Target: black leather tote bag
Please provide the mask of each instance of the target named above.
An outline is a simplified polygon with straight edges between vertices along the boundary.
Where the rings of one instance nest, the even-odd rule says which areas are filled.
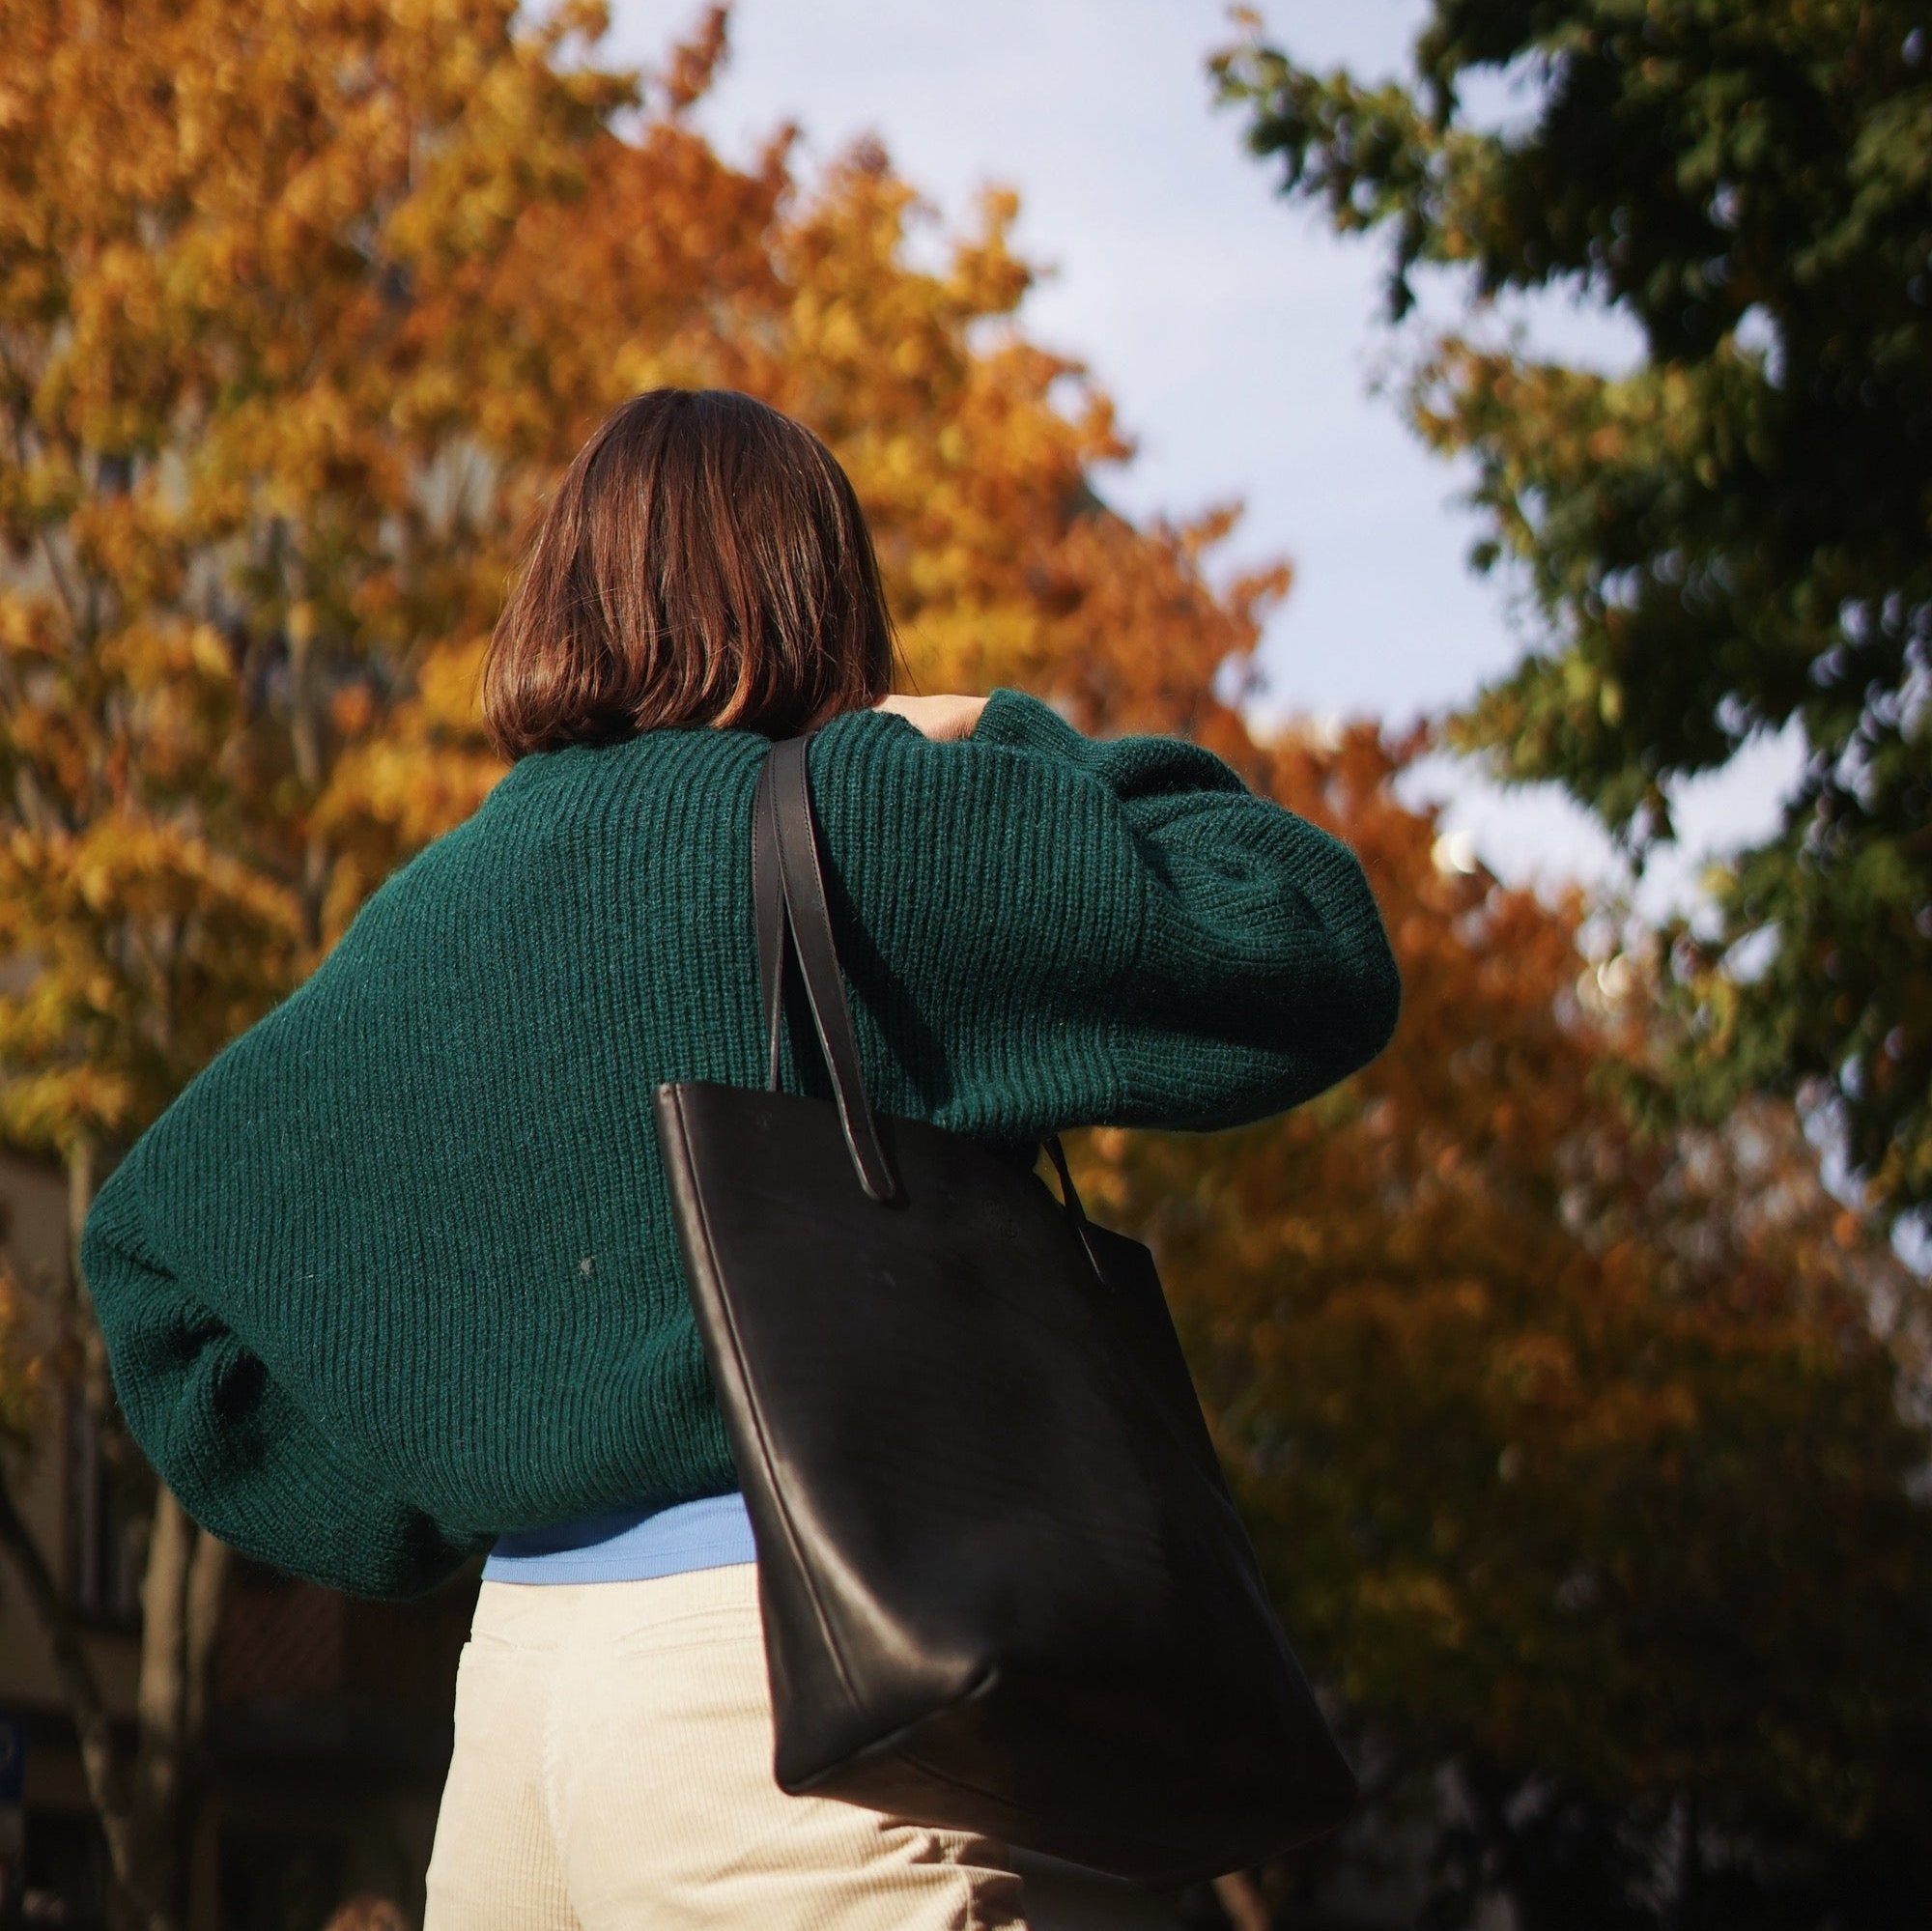
[[[935,1828],[972,1831],[1154,1887],[1178,1886],[1259,1863],[1338,1824],[1356,1788],[1280,1627],[1220,1469],[1148,1248],[1085,1218],[1056,1136],[1044,1141],[1064,1193],[969,1138],[868,1105],[827,908],[807,776],[807,736],[778,741],[758,775],[752,870],[772,1090],[661,1082],[652,1100],[696,1320],[753,1524],[781,1788],[871,1806]],[[787,925],[837,1100],[777,1090]]]

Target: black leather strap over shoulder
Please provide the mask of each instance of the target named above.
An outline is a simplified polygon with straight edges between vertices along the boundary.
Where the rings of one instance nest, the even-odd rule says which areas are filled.
[[[810,1009],[832,1079],[853,1165],[868,1195],[885,1202],[896,1197],[899,1185],[880,1138],[864,1081],[824,890],[820,845],[810,800],[807,759],[810,734],[777,742],[759,769],[753,803],[752,871],[769,1090],[779,1090],[783,972],[790,940],[796,947]],[[1063,1204],[1076,1225],[1084,1228],[1086,1217],[1057,1133],[1042,1141],[1060,1182]]]
[[[780,1087],[780,1054],[782,976],[787,936],[787,920],[779,851],[776,817],[771,799],[772,763],[769,756],[760,764],[754,794],[753,820],[752,874],[760,981],[761,1006],[768,1049],[768,1089],[777,1092]]]
[[[785,927],[789,929],[815,1027],[834,1088],[846,1144],[863,1187],[871,1198],[885,1203],[897,1197],[899,1184],[882,1142],[865,1085],[825,894],[817,832],[810,802],[807,763],[809,734],[776,742],[760,773],[753,812],[753,892],[759,940],[762,1004],[767,1026],[769,1081],[777,1086]]]

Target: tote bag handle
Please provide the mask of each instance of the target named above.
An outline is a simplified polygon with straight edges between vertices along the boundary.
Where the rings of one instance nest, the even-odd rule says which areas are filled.
[[[815,731],[776,742],[760,768],[754,794],[752,866],[762,1009],[766,1030],[769,1089],[779,1090],[783,975],[790,934],[817,1036],[831,1077],[846,1147],[863,1189],[882,1205],[897,1198],[901,1187],[881,1138],[865,1085],[824,887],[820,843],[810,793],[807,748]],[[1042,1140],[1061,1184],[1063,1205],[1084,1237],[1086,1217],[1057,1133]]]

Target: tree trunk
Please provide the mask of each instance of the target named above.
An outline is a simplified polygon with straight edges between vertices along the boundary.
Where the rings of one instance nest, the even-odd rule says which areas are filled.
[[[91,1298],[80,1263],[80,1237],[96,1188],[96,1147],[91,1135],[83,1133],[67,1149],[68,1207],[68,1264],[60,1311],[63,1339],[77,1356],[82,1397],[99,1419],[112,1408],[112,1393],[103,1342],[93,1314]]]
[[[195,1531],[174,1495],[163,1486],[157,1489],[142,1589],[142,1637],[136,1696],[137,1743],[133,1783],[133,1823],[147,1906],[139,1931],[169,1931],[175,1920],[180,1888],[179,1819],[184,1759],[183,1738],[186,1706],[187,1607]]]
[[[185,1636],[185,1736],[197,1749],[205,1742],[208,1712],[208,1691],[224,1591],[233,1554],[228,1546],[204,1528],[198,1528],[189,1585]]]
[[[132,1838],[138,1847],[141,1896],[147,1901],[137,1931],[175,1931],[185,1905],[185,1859],[203,1788],[209,1676],[230,1550],[213,1536],[192,1523],[170,1490],[158,1488],[143,1589],[143,1632],[137,1692],[138,1742],[133,1780]]]
[[[15,1504],[10,1488],[0,1479],[0,1540],[21,1579],[28,1600],[49,1644],[76,1735],[86,1789],[102,1828],[109,1855],[109,1913],[119,1923],[144,1917],[124,1765],[116,1759],[111,1723],[72,1610]]]
[[[166,1485],[156,1484],[141,1593],[141,1643],[136,1690],[136,1746],[131,1765],[116,1755],[111,1724],[73,1611],[4,1485],[0,1481],[0,1545],[12,1557],[51,1648],[79,1743],[85,1782],[106,1841],[109,1863],[109,1918],[116,1931],[178,1931],[184,1903],[185,1853],[202,1792],[209,1681],[230,1552],[217,1539],[190,1521]],[[116,1412],[105,1353],[79,1262],[79,1237],[95,1186],[94,1147],[84,1138],[68,1150],[70,1265],[64,1309],[76,1394],[102,1423],[101,1438],[132,1453]]]

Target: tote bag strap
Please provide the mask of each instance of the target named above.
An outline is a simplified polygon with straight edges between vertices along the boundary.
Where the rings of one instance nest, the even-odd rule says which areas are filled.
[[[761,768],[753,809],[753,895],[758,933],[762,1004],[767,1026],[770,1085],[777,1089],[785,926],[789,928],[816,1032],[831,1076],[845,1141],[860,1181],[870,1198],[887,1203],[897,1196],[900,1186],[882,1144],[865,1086],[824,890],[817,836],[810,804],[806,755],[811,733],[776,742]]]
[[[796,951],[814,1026],[831,1075],[846,1144],[861,1183],[869,1196],[884,1203],[897,1197],[898,1182],[878,1134],[875,1116],[867,1098],[824,889],[821,851],[810,792],[807,749],[812,733],[777,741],[761,766],[754,794],[752,865],[762,1012],[766,1028],[769,1088],[779,1090],[783,975],[789,936]],[[1042,1141],[1059,1178],[1065,1208],[1079,1228],[1087,1219],[1057,1133]]]

